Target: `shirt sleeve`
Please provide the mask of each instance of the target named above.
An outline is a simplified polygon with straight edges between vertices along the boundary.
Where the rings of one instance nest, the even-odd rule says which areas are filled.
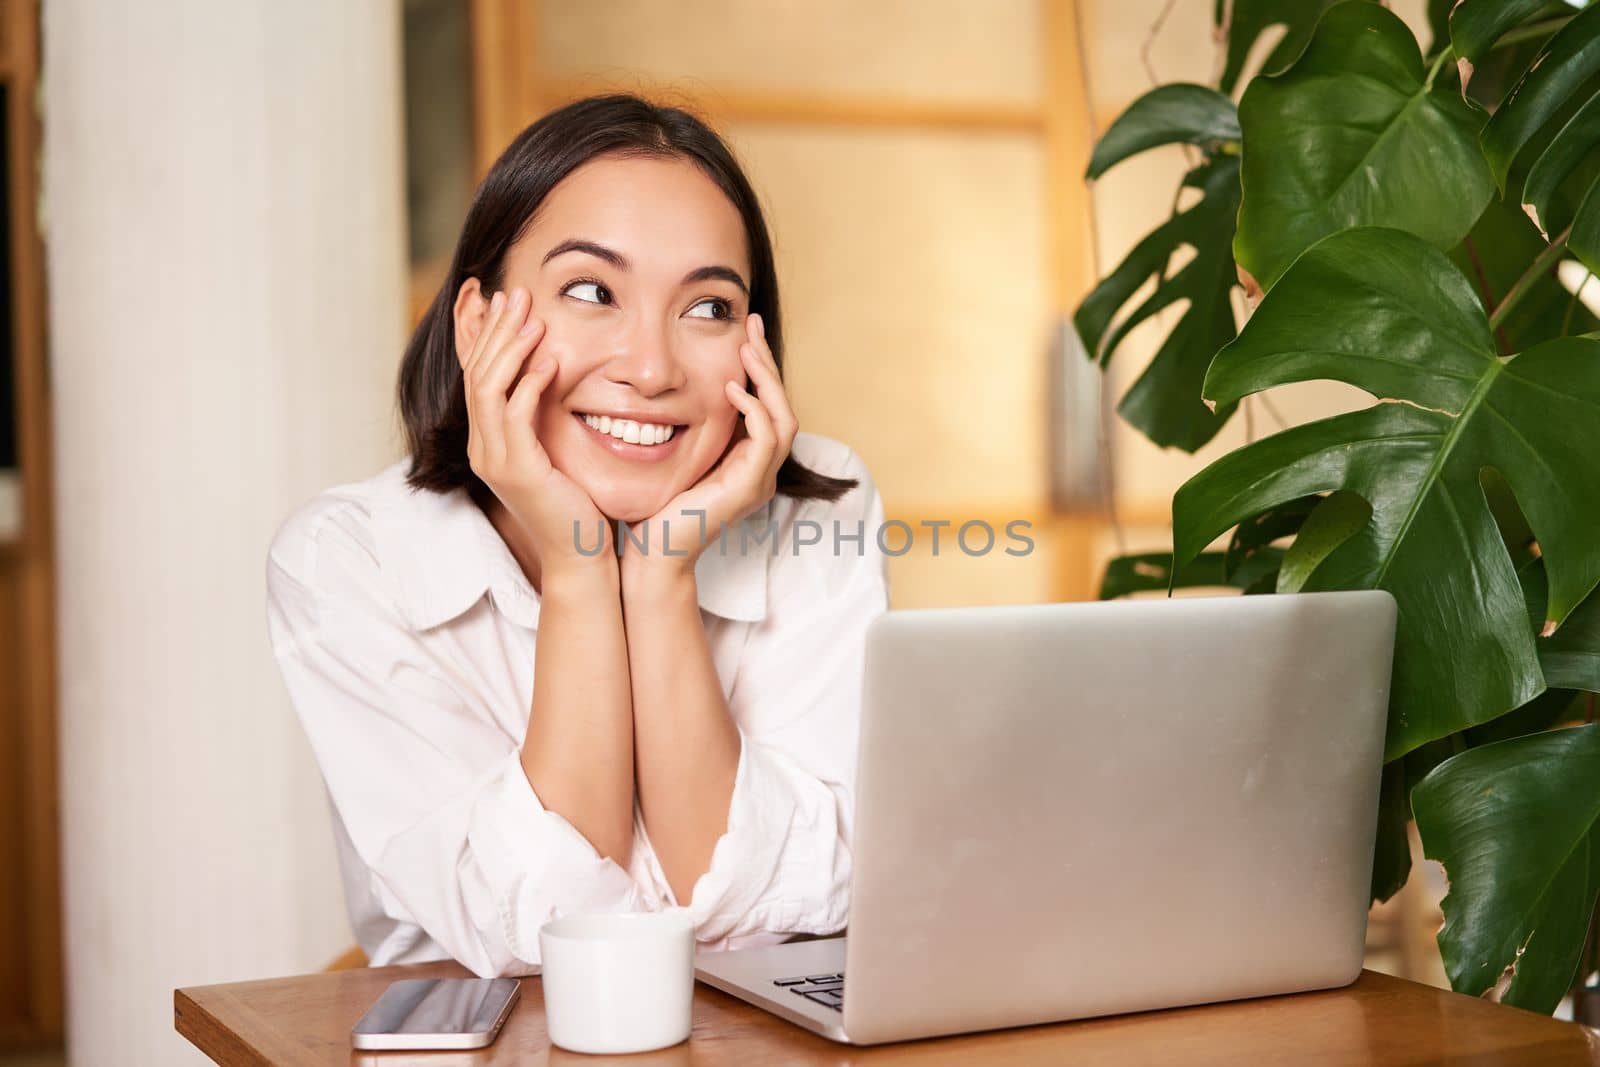
[[[323,521],[307,531],[305,522],[285,524],[266,563],[268,621],[275,657],[349,842],[366,868],[368,895],[397,921],[414,923],[454,958],[482,977],[531,973],[539,960],[538,929],[547,919],[572,911],[646,911],[634,879],[560,815],[543,807],[520,765],[520,738],[510,738],[434,667],[386,593],[375,558],[343,522]]]
[[[822,541],[793,550],[794,537],[786,527],[771,569],[767,615],[751,635],[728,702],[742,741],[726,830],[715,845],[709,869],[695,882],[688,907],[704,950],[717,950],[778,941],[772,934],[832,934],[844,929],[848,915],[857,746],[866,629],[889,606],[886,560],[877,539],[884,508],[867,468],[848,448],[840,468],[813,465],[826,473],[857,479],[859,484],[834,503],[814,501],[797,510],[796,520],[820,524]]]

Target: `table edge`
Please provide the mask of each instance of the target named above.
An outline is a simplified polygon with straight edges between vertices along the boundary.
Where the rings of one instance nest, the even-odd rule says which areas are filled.
[[[262,1057],[184,988],[174,988],[174,1030],[215,1063],[260,1065],[260,1067],[272,1067],[270,1062]]]

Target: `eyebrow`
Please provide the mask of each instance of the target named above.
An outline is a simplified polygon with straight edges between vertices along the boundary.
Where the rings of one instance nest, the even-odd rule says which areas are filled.
[[[622,253],[592,241],[574,238],[562,241],[545,254],[541,262],[541,266],[559,255],[570,252],[583,252],[604,260],[619,270],[630,271],[631,263]],[[688,284],[708,280],[722,280],[735,284],[748,300],[750,290],[741,275],[733,268],[723,265],[708,265],[694,269],[684,276],[681,284]]]

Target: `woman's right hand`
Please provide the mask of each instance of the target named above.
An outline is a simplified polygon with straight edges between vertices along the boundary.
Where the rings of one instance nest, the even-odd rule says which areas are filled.
[[[471,469],[491,489],[530,540],[546,579],[555,572],[585,570],[600,564],[616,565],[612,540],[604,517],[587,493],[553,465],[534,431],[534,417],[541,394],[555,378],[556,362],[550,355],[533,356],[545,332],[544,321],[531,314],[531,296],[525,289],[496,292],[463,372],[469,423],[468,453]],[[579,551],[579,543],[591,554],[599,531],[604,531],[605,551],[587,556]],[[522,373],[531,356],[534,364]]]

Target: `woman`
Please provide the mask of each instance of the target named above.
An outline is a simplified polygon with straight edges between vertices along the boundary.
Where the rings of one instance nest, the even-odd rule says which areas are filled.
[[[446,281],[405,352],[398,397],[412,455],[366,481],[327,490],[296,511],[276,533],[267,561],[269,622],[276,657],[328,788],[348,905],[358,940],[374,965],[452,957],[482,976],[527,973],[538,960],[538,927],[560,913],[688,908],[703,948],[741,947],[842,930],[847,920],[855,752],[865,627],[887,604],[880,499],[862,462],[843,444],[799,431],[782,386],[779,304],[770,238],[753,192],[724,143],[696,117],[625,95],[584,99],[541,118],[509,147],[478,188]]]

